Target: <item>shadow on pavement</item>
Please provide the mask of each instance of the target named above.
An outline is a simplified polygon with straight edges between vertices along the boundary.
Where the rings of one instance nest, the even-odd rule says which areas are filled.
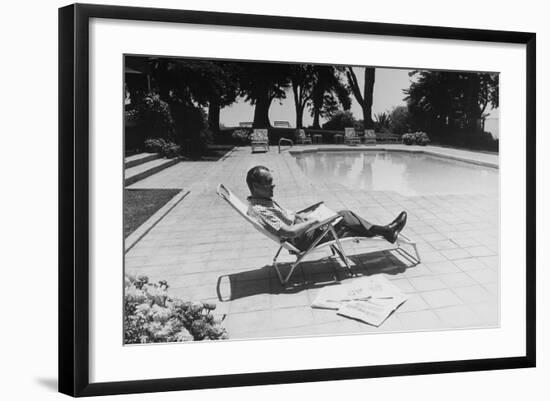
[[[260,268],[227,275],[223,275],[218,278],[217,285],[218,298],[222,303],[260,294],[288,294],[297,293],[309,289],[338,284],[339,280],[352,279],[345,268],[335,259],[330,257],[319,260],[302,262],[294,272],[288,285],[282,286],[274,268],[270,265],[266,265]],[[414,265],[407,263],[391,251],[379,251],[349,256],[353,263],[352,270],[356,277],[367,276],[378,274],[386,274],[393,275],[402,273],[408,268]],[[283,276],[288,273],[292,263],[280,263],[279,268]]]

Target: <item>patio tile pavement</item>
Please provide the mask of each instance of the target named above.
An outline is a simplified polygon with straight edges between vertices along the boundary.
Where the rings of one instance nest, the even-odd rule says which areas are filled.
[[[216,162],[182,162],[131,186],[135,188],[186,188],[190,194],[166,216],[125,255],[125,271],[129,274],[147,274],[152,281],[168,279],[170,294],[192,300],[209,300],[217,303],[216,314],[225,315],[223,323],[232,339],[370,333],[393,331],[438,330],[467,327],[492,327],[499,322],[498,198],[486,195],[455,194],[408,196],[392,191],[365,192],[359,189],[350,189],[338,184],[329,186],[321,181],[312,182],[302,171],[295,158],[287,152],[279,154],[275,148],[268,152],[251,154],[249,148],[237,148],[223,159]],[[407,265],[395,254],[385,251],[366,253],[371,248],[346,244],[358,275],[382,274],[409,296],[408,300],[378,328],[337,315],[335,311],[313,309],[309,306],[321,287],[334,283],[335,275],[343,282],[352,281],[343,268],[330,259],[324,259],[329,253],[318,253],[296,271],[292,281],[295,285],[286,289],[281,286],[270,264],[278,246],[257,232],[215,194],[217,184],[224,183],[244,201],[248,191],[244,178],[249,168],[258,164],[266,165],[273,171],[278,201],[287,208],[299,209],[322,199],[332,209],[348,208],[376,223],[384,224],[402,210],[408,210],[409,218],[404,233],[417,241],[422,263],[416,266]],[[426,151],[436,151],[456,157],[469,157],[487,163],[498,163],[498,156],[427,146]],[[280,256],[283,271],[294,258],[284,252]],[[395,144],[394,149],[404,148]]]
[[[433,308],[437,308],[455,305],[463,303],[450,289],[442,289],[433,291],[423,292],[421,295],[428,305]]]

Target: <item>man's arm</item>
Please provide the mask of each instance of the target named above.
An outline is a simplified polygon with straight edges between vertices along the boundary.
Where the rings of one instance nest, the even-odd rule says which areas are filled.
[[[313,226],[318,223],[318,219],[306,219],[301,222],[295,224],[289,225],[291,226],[281,223],[281,226],[278,232],[281,237],[290,238],[294,238],[299,236]]]

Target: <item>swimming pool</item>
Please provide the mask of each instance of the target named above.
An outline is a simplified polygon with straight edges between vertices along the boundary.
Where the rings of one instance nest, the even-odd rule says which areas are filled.
[[[416,153],[389,151],[353,151],[351,152],[320,152],[300,154],[296,155],[296,162],[300,168],[312,181],[333,184],[339,184],[351,189],[356,189],[380,191],[395,191],[407,196],[424,195],[459,194],[479,194],[498,195],[499,185],[499,169],[487,167],[421,153]]]

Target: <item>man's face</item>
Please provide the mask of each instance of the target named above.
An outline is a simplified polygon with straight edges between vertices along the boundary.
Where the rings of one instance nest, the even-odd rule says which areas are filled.
[[[273,190],[275,186],[273,183],[273,178],[270,172],[265,171],[261,176],[258,182],[254,183],[255,195],[260,197],[269,198],[269,199],[273,197]]]

